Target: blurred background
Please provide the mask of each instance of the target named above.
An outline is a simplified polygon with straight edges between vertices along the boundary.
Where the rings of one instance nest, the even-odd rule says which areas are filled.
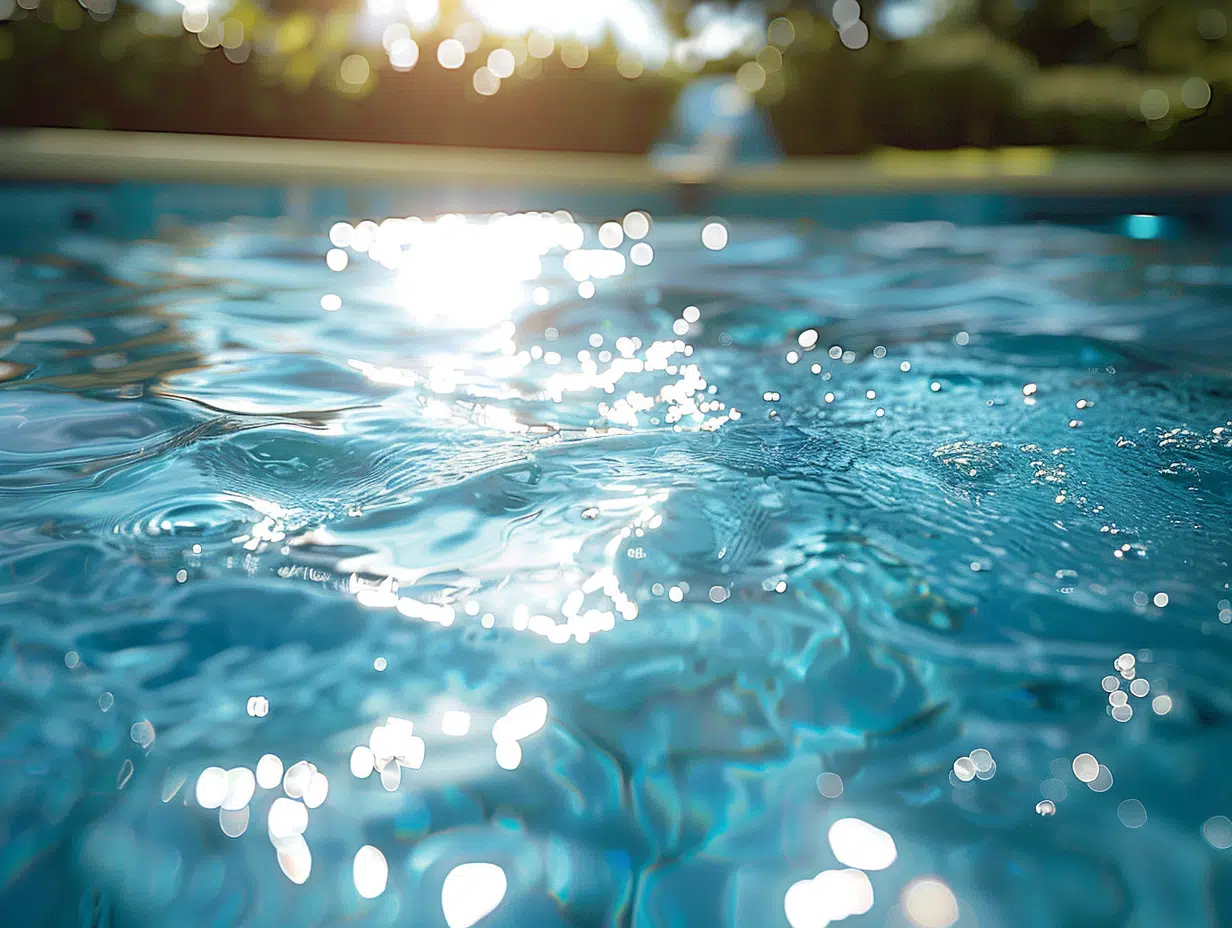
[[[754,102],[762,130],[787,155],[857,154],[885,147],[927,150],[1039,145],[1113,151],[1214,151],[1226,148],[1232,129],[1226,115],[1232,65],[1227,0],[768,0],[734,3],[681,0],[0,0],[0,124],[6,127],[65,127],[621,153],[644,153],[661,137],[683,89],[706,78],[734,91],[728,102],[737,110]]]

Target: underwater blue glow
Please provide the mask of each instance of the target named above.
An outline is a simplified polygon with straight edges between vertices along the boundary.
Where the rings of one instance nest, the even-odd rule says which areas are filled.
[[[1139,240],[1148,240],[1158,238],[1162,235],[1164,228],[1164,222],[1161,216],[1146,214],[1135,214],[1125,218],[1125,232],[1131,238]]]

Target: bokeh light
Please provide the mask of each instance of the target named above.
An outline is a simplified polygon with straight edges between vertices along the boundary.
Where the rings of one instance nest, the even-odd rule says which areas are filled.
[[[1220,850],[1232,849],[1232,820],[1223,815],[1216,815],[1205,821],[1201,829],[1203,837],[1213,847]]]
[[[888,833],[858,818],[846,818],[833,822],[828,833],[829,844],[836,859],[847,866],[862,870],[881,870],[890,866],[897,857],[897,849],[893,837]]]
[[[742,64],[737,72],[736,79],[739,87],[748,93],[754,93],[762,89],[765,85],[767,76],[764,68],[756,60]]]
[[[455,867],[446,875],[441,888],[441,906],[448,928],[470,928],[495,910],[506,896],[508,881],[504,871],[499,865],[485,862],[464,863]]]
[[[412,26],[419,30],[427,30],[436,25],[440,16],[439,0],[405,0],[404,6],[408,17]]]
[[[1208,83],[1202,77],[1192,77],[1185,81],[1181,89],[1181,102],[1188,108],[1192,110],[1202,110],[1211,102],[1212,92]]]
[[[1198,34],[1204,39],[1210,41],[1216,41],[1223,38],[1227,32],[1227,23],[1226,14],[1221,10],[1213,8],[1208,8],[1198,12],[1197,23]]]
[[[486,96],[494,95],[499,91],[501,84],[500,77],[494,74],[488,67],[484,66],[477,69],[473,76],[473,87],[480,94]]]
[[[365,845],[357,851],[353,863],[353,880],[356,891],[362,898],[371,899],[378,897],[385,891],[388,879],[389,868],[384,854],[377,848],[371,845]]]
[[[371,72],[369,63],[364,55],[352,54],[343,59],[339,72],[341,80],[348,85],[359,86],[367,82]]]
[[[645,238],[650,232],[650,219],[646,213],[639,211],[634,211],[627,214],[622,221],[622,227],[625,233],[630,239],[639,240]]]
[[[505,48],[499,48],[494,50],[489,54],[487,64],[488,70],[499,79],[504,79],[512,76],[516,65],[515,57],[511,51]]]
[[[767,39],[769,43],[781,49],[790,46],[795,38],[795,28],[792,22],[784,17],[777,17],[768,24],[767,31]]]
[[[454,32],[454,37],[461,45],[465,54],[470,54],[476,52],[483,40],[483,31],[479,24],[470,20],[459,23]]]
[[[826,772],[819,775],[817,779],[817,788],[821,795],[828,799],[836,799],[840,797],[844,790],[844,785],[842,779],[838,774],[831,772]]]
[[[555,41],[552,35],[538,30],[534,30],[527,36],[527,51],[530,56],[539,59],[546,59],[555,52]]]
[[[560,57],[563,64],[570,69],[579,69],[585,67],[589,59],[589,50],[586,45],[578,41],[570,39],[565,41],[560,47]]]
[[[448,69],[460,69],[465,61],[466,52],[461,42],[455,38],[449,38],[442,41],[437,48],[437,60],[441,67]]]
[[[869,31],[867,25],[862,21],[858,20],[848,25],[843,27],[839,34],[840,40],[845,47],[854,50],[863,49],[869,41]]]
[[[266,790],[277,788],[282,783],[284,772],[283,763],[277,755],[271,754],[264,754],[257,763],[255,778],[257,785]]]
[[[644,242],[639,242],[630,249],[629,260],[634,264],[638,266],[647,266],[653,261],[654,253],[653,248],[648,244]]]
[[[911,922],[918,928],[949,928],[957,923],[959,918],[958,903],[951,889],[941,880],[930,878],[913,880],[904,888],[901,898],[902,906]]]
[[[775,45],[767,45],[758,52],[755,60],[767,74],[776,72],[781,69],[783,62],[783,57],[781,52]]]
[[[726,225],[717,221],[710,221],[703,226],[701,237],[702,243],[707,250],[716,251],[724,249],[728,245],[729,233]]]
[[[616,68],[618,73],[623,77],[630,80],[635,80],[644,74],[644,66],[640,56],[635,53],[621,52],[617,57]]]

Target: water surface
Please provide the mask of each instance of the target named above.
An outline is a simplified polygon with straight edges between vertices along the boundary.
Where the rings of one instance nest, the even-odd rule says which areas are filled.
[[[726,248],[703,248],[701,220],[655,220],[639,248],[627,235],[550,214],[331,228],[258,221],[183,227],[141,243],[67,234],[0,262],[0,585],[4,700],[0,892],[22,925],[465,925],[491,907],[482,926],[824,925],[1101,926],[1214,926],[1232,921],[1232,782],[1227,775],[1232,656],[1232,329],[1227,312],[1232,266],[1223,245],[1141,243],[1060,227],[875,226],[841,234],[806,224],[730,223]],[[872,824],[885,838],[829,829],[847,818]]]

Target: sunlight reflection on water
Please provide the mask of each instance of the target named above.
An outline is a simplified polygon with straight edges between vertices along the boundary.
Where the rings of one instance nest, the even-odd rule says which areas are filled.
[[[1229,843],[1216,734],[1227,703],[1230,451],[1225,334],[1217,324],[1232,276],[1221,251],[1193,244],[1172,252],[1071,229],[871,226],[849,234],[770,223],[658,218],[636,211],[593,224],[562,213],[353,221],[302,234],[260,223],[195,228],[159,243],[67,238],[54,257],[6,265],[0,285],[10,376],[0,440],[0,492],[9,503],[2,537],[15,719],[5,743],[26,766],[0,784],[23,868],[8,880],[24,897],[53,863],[74,890],[39,902],[54,917],[96,892],[128,923],[197,924],[251,896],[250,922],[386,924],[414,900],[435,899],[426,924],[470,925],[490,917],[550,924],[810,924],[875,911],[897,924],[1054,924],[1073,918],[1213,925],[1208,876]],[[1165,847],[1144,870],[1136,835]]]

